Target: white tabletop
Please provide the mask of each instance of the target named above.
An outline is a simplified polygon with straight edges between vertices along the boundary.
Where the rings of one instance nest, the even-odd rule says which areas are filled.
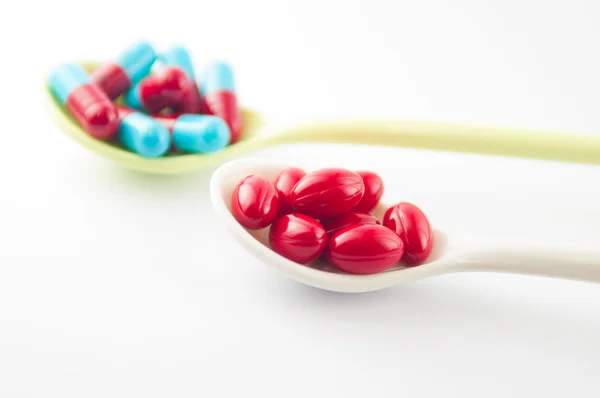
[[[210,3],[173,0],[152,8],[151,2],[105,0],[100,4],[61,0],[34,6],[21,2],[5,27],[2,70],[3,137],[0,224],[0,397],[33,397],[271,397],[597,397],[600,393],[600,287],[592,284],[500,274],[465,274],[439,277],[366,295],[341,295],[308,288],[277,275],[236,246],[214,220],[207,188],[212,170],[168,178],[142,175],[108,164],[69,139],[47,118],[40,100],[44,74],[58,62],[109,58],[136,38],[148,38],[160,48],[180,42],[192,50],[197,66],[217,58],[229,59],[236,68],[241,102],[275,120],[365,115],[600,133],[598,112],[600,9],[594,2],[517,0],[494,2],[469,1],[307,0],[301,2],[221,0]],[[388,148],[327,145],[300,145],[265,149],[248,155],[287,161],[309,168],[327,165],[371,169],[385,176],[387,197],[413,201],[428,210],[433,223],[463,236],[491,239],[510,237],[595,247],[600,237],[600,168],[596,167]]]

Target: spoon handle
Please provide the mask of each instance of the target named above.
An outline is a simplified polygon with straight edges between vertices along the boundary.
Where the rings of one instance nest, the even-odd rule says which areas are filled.
[[[307,124],[295,125],[271,136],[271,143],[278,144],[301,142],[318,142],[370,144],[496,155],[526,158],[554,160],[592,164],[600,164],[600,134],[587,134],[560,132],[548,132],[429,122],[416,122],[396,120],[377,119],[369,120],[359,119],[353,120],[344,120],[316,122]]]
[[[541,246],[531,245],[509,245],[504,247],[498,246],[478,249],[463,253],[458,256],[458,264],[457,271],[486,271],[555,277],[566,279],[587,281],[600,283],[600,252],[586,251],[575,249],[560,248],[546,245]]]

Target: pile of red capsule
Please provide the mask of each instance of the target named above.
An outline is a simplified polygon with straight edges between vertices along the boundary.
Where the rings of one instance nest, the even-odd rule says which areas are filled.
[[[326,168],[307,173],[299,168],[291,167],[281,171],[273,181],[257,175],[247,176],[236,185],[231,198],[231,209],[234,217],[245,229],[256,230],[269,227],[269,244],[272,250],[290,260],[300,264],[309,264],[316,260],[326,261],[341,271],[353,274],[372,274],[387,270],[401,262],[406,266],[415,266],[424,263],[432,252],[434,237],[429,220],[419,208],[411,203],[401,202],[387,209],[381,222],[371,213],[379,203],[384,191],[383,181],[377,174],[367,171],[352,171],[340,168]]]

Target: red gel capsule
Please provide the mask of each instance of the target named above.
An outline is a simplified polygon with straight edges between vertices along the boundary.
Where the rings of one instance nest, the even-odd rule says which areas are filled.
[[[400,260],[404,252],[403,242],[393,231],[381,225],[368,224],[348,227],[331,237],[327,250],[327,257],[332,265],[343,271],[355,274],[371,274],[383,271],[392,267]]]
[[[66,99],[65,106],[68,111],[89,134],[97,139],[106,140],[115,136],[118,130],[120,123],[119,115],[115,106],[101,89],[95,83],[87,83],[79,86],[72,91]]]
[[[369,212],[379,203],[384,191],[384,186],[383,181],[379,175],[369,171],[356,171],[362,177],[365,188],[365,191],[363,197],[353,210],[360,212]]]
[[[356,173],[351,171],[339,168],[326,168],[309,173],[300,180],[291,191],[289,198],[295,212],[302,213],[315,218],[329,218],[341,215],[353,209],[361,199],[364,193],[364,186],[362,178]]]
[[[419,208],[412,204],[404,202],[396,205],[388,209],[385,214],[383,220],[383,225],[393,231],[400,237],[404,244],[405,250],[403,261],[408,265],[417,265],[425,261],[431,253],[434,242],[434,235],[430,224],[426,216]]]
[[[190,96],[190,91],[197,88],[182,69],[175,67],[165,67],[145,78],[139,83],[139,92],[140,102],[149,113],[158,113],[164,109],[181,107],[185,99]]]
[[[355,225],[371,224],[375,224],[379,225],[380,223],[375,217],[367,213],[361,212],[355,212],[353,211],[337,217],[319,220],[325,229],[328,236],[332,236],[339,231],[347,227]]]
[[[293,188],[300,179],[307,174],[301,169],[293,167],[288,167],[280,172],[274,180],[274,184],[278,191],[280,202],[280,215],[288,214],[293,211],[289,196]]]
[[[243,179],[235,188],[232,194],[231,201],[232,212],[235,219],[245,228],[254,230],[264,228],[270,225],[278,214],[279,208],[279,200],[276,188],[269,180],[259,176],[252,175]]]
[[[292,261],[302,264],[306,264],[318,258],[325,248],[327,243],[327,236],[323,227],[318,221],[313,218],[300,214],[288,214],[277,219],[271,226],[269,233],[269,242],[272,249],[282,256]]]
[[[111,100],[118,98],[122,94],[128,91],[131,87],[131,83],[128,75],[122,67],[114,63],[109,63],[99,67],[92,72],[91,77],[96,84],[102,89]]]

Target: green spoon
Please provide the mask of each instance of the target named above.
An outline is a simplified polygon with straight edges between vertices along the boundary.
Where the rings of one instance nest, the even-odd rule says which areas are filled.
[[[146,158],[113,144],[92,138],[82,129],[61,105],[46,85],[45,90],[49,114],[56,124],[71,138],[98,155],[135,170],[158,174],[174,174],[190,172],[220,164],[239,155],[268,146],[292,143],[309,142],[343,143],[393,146],[540,159],[592,164],[600,164],[600,135],[534,131],[430,122],[405,121],[390,119],[352,119],[325,121],[277,128],[266,123],[260,114],[243,108],[244,134],[241,140],[218,152],[210,154],[186,154],[170,155],[160,158]],[[92,71],[96,64],[83,64],[88,71]]]

